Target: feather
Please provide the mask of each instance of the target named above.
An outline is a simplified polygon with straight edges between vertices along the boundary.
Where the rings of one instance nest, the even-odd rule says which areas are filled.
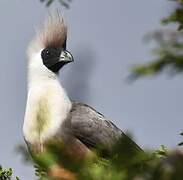
[[[37,32],[36,35],[30,43],[28,49],[28,55],[31,55],[36,52],[36,53],[45,48],[50,47],[63,47],[66,42],[67,36],[67,27],[64,21],[62,16],[58,13],[60,12],[53,12],[55,13],[51,13],[45,21]]]
[[[77,138],[84,144],[89,148],[92,147],[96,147],[99,145],[101,145],[109,149],[122,137],[127,137],[122,131],[109,120],[108,120],[101,114],[89,106],[85,104],[74,102],[72,104],[71,114],[70,112],[71,118],[71,130],[74,136]],[[131,140],[132,144],[136,149],[141,150],[141,148],[136,145],[136,143]]]
[[[48,17],[44,24],[40,31],[39,31],[38,35],[44,45],[44,47],[61,47],[65,43],[67,36],[67,28],[61,15],[57,12],[58,13],[54,13],[50,14],[49,19]]]

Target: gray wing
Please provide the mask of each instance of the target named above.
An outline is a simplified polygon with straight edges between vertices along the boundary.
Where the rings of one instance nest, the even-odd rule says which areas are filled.
[[[108,120],[101,114],[92,108],[85,104],[74,102],[73,103],[71,113],[71,130],[74,136],[77,138],[88,147],[96,147],[97,145],[101,145],[105,146],[109,148],[120,138],[123,136],[127,137],[122,131],[109,120]],[[132,142],[137,149],[140,149],[133,141]]]

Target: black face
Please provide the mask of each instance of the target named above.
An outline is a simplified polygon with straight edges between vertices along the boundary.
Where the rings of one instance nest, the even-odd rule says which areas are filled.
[[[54,72],[58,72],[60,68],[64,66],[64,65],[68,63],[69,62],[60,61],[60,56],[63,49],[62,48],[58,48],[48,47],[49,48],[45,48],[41,53],[41,55],[43,62],[43,64],[49,69]]]

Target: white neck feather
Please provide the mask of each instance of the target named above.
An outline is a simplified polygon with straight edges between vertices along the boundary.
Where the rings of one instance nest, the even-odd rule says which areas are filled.
[[[26,111],[25,115],[24,122],[23,130],[26,141],[32,144],[40,144],[47,140],[53,138],[56,133],[62,131],[62,127],[63,123],[66,119],[71,109],[71,102],[68,97],[66,93],[60,83],[58,77],[58,75],[54,73],[49,70],[41,63],[38,67],[38,62],[35,63],[36,59],[29,61],[28,78],[28,93]]]

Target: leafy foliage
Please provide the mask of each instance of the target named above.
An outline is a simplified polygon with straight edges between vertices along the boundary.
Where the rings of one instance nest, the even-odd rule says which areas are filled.
[[[58,0],[59,3],[63,6],[67,8],[69,8],[69,4],[73,1],[71,0]],[[44,3],[45,3],[47,7],[51,5],[55,0],[39,0]]]
[[[179,146],[183,146],[183,141],[178,144]],[[180,135],[183,136],[183,132],[181,132]]]
[[[7,169],[3,169],[0,165],[0,180],[11,180],[12,179],[13,171],[11,168]],[[16,180],[19,180],[18,176],[17,178],[16,176]]]
[[[131,78],[138,78],[142,76],[153,75],[158,74],[168,69],[171,74],[173,74],[178,73],[183,71],[183,32],[179,32],[170,30],[164,30],[162,31],[157,31],[150,35],[150,39],[156,40],[155,41],[157,45],[157,46],[153,51],[156,57],[154,60],[149,63],[141,65],[137,65],[132,68],[132,72]]]
[[[155,40],[157,44],[157,48],[153,51],[155,54],[156,58],[150,62],[146,64],[138,65],[132,67],[132,73],[130,77],[133,79],[136,79],[143,76],[156,75],[162,72],[166,69],[170,69],[171,74],[179,73],[183,71],[183,32],[181,31],[183,28],[183,0],[171,0],[174,1],[176,6],[175,6],[174,10],[171,14],[171,15],[163,19],[162,22],[164,24],[174,23],[178,24],[178,28],[179,32],[176,30],[164,30],[155,32],[151,37]]]
[[[47,145],[47,149],[44,153],[38,154],[32,154],[32,158],[30,158],[30,155],[25,146],[21,146],[19,150],[22,152],[25,160],[30,162],[34,165],[35,169],[35,175],[41,180],[53,180],[53,177],[50,176],[50,170],[55,164],[60,165],[70,172],[74,174],[78,180],[144,180],[182,180],[183,174],[183,150],[176,150],[169,152],[165,146],[161,146],[159,150],[153,151],[141,151],[137,148],[134,147],[129,138],[125,136],[116,143],[111,150],[106,153],[102,147],[98,147],[97,149],[93,149],[96,155],[93,159],[88,157],[80,159],[68,153],[67,149],[65,148],[63,144],[59,144],[51,143]],[[0,167],[0,180],[12,180],[12,169],[4,170]],[[15,180],[20,180],[17,176]],[[61,179],[59,175],[58,180]]]
[[[163,19],[162,18],[162,23],[165,24],[174,23],[178,24],[178,30],[182,30],[183,28],[183,0],[170,0],[174,2],[175,2],[175,7],[172,13],[167,17]]]
[[[106,153],[101,147],[93,150],[95,151],[96,157],[91,159],[92,158],[79,159],[70,155],[66,150],[63,144],[49,144],[47,147],[47,151],[41,154],[33,154],[31,163],[36,164],[36,174],[39,179],[47,180],[51,180],[51,177],[49,175],[50,168],[55,164],[61,164],[66,169],[76,175],[76,179],[81,180],[133,180],[139,179],[142,180],[181,180],[183,176],[183,152],[177,150],[170,152],[168,152],[167,148],[163,146],[156,151],[140,151],[130,142],[128,137],[123,137],[118,143],[114,145],[110,152]]]

